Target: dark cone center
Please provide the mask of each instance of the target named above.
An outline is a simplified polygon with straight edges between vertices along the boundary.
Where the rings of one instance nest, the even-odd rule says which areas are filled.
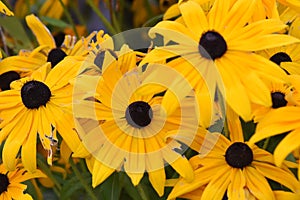
[[[282,61],[283,62],[292,62],[292,60],[289,55],[283,52],[279,52],[275,54],[270,58],[270,60],[278,65],[280,65]]]
[[[247,144],[240,142],[236,142],[231,145],[230,145],[226,151],[225,155],[225,159],[228,164],[229,165],[234,168],[243,168],[249,165],[250,165],[253,160],[253,153],[249,146]]]
[[[9,180],[7,176],[7,175],[0,173],[0,196],[3,192],[7,191],[8,186],[10,183],[9,184]]]
[[[48,86],[42,82],[33,80],[33,81],[26,82],[21,89],[21,96],[23,104],[29,109],[36,109],[43,105],[44,107],[48,101],[49,101],[51,96],[51,92]]]
[[[222,36],[218,32],[212,31],[206,31],[201,37],[199,43],[199,47],[198,47],[200,55],[208,59],[212,59],[213,60],[217,58],[219,58],[223,56],[227,50],[227,46],[226,42]]]
[[[59,62],[63,60],[67,55],[64,51],[59,48],[55,48],[51,50],[48,55],[47,62],[51,62],[51,66],[52,68],[56,66]]]
[[[147,103],[143,101],[138,101],[131,103],[127,108],[125,114],[126,119],[128,123],[129,124],[134,127],[137,128],[142,128],[150,124],[153,117],[153,114],[151,106]]]
[[[9,71],[7,72],[6,72],[0,75],[0,87],[2,91],[6,90],[10,90],[10,83],[16,80],[20,79],[20,75],[17,72],[13,71]]]
[[[286,106],[288,102],[285,99],[285,94],[281,92],[273,92],[271,93],[272,103],[272,108],[277,108]]]

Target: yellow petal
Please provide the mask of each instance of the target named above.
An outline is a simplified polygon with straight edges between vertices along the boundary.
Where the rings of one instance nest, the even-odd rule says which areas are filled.
[[[224,55],[223,58],[219,60],[216,61],[221,74],[225,89],[225,94],[223,94],[223,97],[234,111],[240,115],[245,121],[251,120],[251,108],[249,98],[247,93],[244,87],[241,83],[240,85],[240,80],[239,78],[240,76],[232,66],[235,66],[230,59],[226,59]]]
[[[277,190],[279,191],[274,191],[274,192],[276,199],[277,200],[283,200],[292,199],[290,200],[294,199],[297,200],[295,199],[300,199],[300,195],[299,193],[295,193],[283,191]]]
[[[223,20],[225,21],[224,23],[227,31],[239,29],[245,26],[249,21],[254,11],[255,5],[255,1],[239,0],[237,0],[232,6],[224,19],[220,19],[218,20]],[[222,1],[223,0],[220,0],[218,3]]]
[[[5,4],[1,1],[0,2],[0,12],[3,13],[8,16],[12,16],[15,14],[10,10],[9,10]]]
[[[300,129],[295,129],[297,130],[292,131],[286,136],[285,136],[283,140],[281,140],[279,144],[277,146],[274,152],[274,160],[276,165],[278,166],[282,165],[281,164],[288,155],[290,153],[294,150],[300,146],[299,142],[298,142],[300,138]]]
[[[259,162],[255,162],[255,164],[254,165],[257,171],[266,177],[275,181],[285,186],[290,189],[294,192],[299,192],[300,190],[300,183],[299,183],[294,175],[278,167],[270,165],[271,164]]]
[[[156,191],[160,197],[164,194],[164,189],[166,177],[164,169],[159,169],[159,170],[148,172],[150,183],[151,181],[151,184]]]
[[[16,163],[16,156],[24,142],[28,136],[29,130],[30,132],[31,123],[28,123],[27,118],[32,119],[31,112],[29,111],[30,112],[26,112],[18,119],[14,119],[18,121],[18,125],[12,130],[4,145],[2,156],[3,162],[7,170],[13,171],[15,169]]]
[[[145,173],[128,173],[127,171],[127,174],[130,178],[133,185],[136,186],[138,185],[144,174]]]
[[[249,190],[251,194],[252,194],[258,199],[275,200],[275,198],[274,194],[265,177],[254,168],[252,167],[246,167],[244,170],[244,174],[246,178],[246,186]]]
[[[290,106],[286,107],[282,107],[274,110],[272,110],[258,123],[255,134],[250,138],[249,142],[251,143],[255,143],[265,138],[269,137],[289,131],[294,129],[299,128],[299,117],[300,107],[295,107]]]
[[[229,0],[225,1],[219,1],[217,0],[214,4],[214,5],[209,12],[208,17],[209,25],[210,29],[222,30],[223,29],[224,19],[227,17],[230,5],[230,1]],[[220,20],[221,19],[223,20]]]
[[[22,162],[25,168],[31,173],[35,172],[36,170],[36,152],[37,140],[36,142],[37,136],[37,130],[39,121],[38,118],[37,119],[39,113],[34,111],[33,110],[34,116],[33,115],[31,119],[28,116],[27,120],[31,122],[32,124],[31,130],[29,131],[27,140],[25,142],[22,147],[21,154]]]
[[[198,39],[199,40],[203,32],[205,32],[208,28],[208,23],[205,15],[200,5],[193,1],[184,1],[180,3],[179,4],[179,8],[181,12],[183,19],[188,29],[192,31],[195,34],[196,38],[195,37],[196,41]]]
[[[48,29],[35,15],[32,14],[25,17],[25,19],[27,24],[32,31],[36,37],[39,44],[42,45],[47,45],[52,48],[55,48],[56,46],[55,41],[53,37]]]
[[[228,188],[227,195],[229,199],[245,199],[245,194],[244,189],[246,185],[246,181],[243,173],[241,169],[236,168],[232,168],[231,171],[232,171],[231,176],[231,181],[228,186]]]
[[[187,159],[180,156],[176,153],[172,151],[171,152],[173,153],[170,153],[170,151],[166,151],[163,155],[164,158],[175,170],[176,171],[184,178],[188,181],[192,181],[194,178],[194,173],[192,168],[190,164]],[[174,162],[174,157],[177,158]]]
[[[108,167],[97,160],[96,159],[93,167],[92,176],[92,185],[94,188],[98,185],[100,184],[108,178],[108,177],[116,170],[109,167]]]
[[[228,186],[230,182],[230,174],[232,174],[228,171],[229,169],[227,168],[223,168],[223,169],[217,172],[215,172],[215,174],[212,179],[208,184],[204,191],[201,199],[205,200],[218,199],[222,199]]]

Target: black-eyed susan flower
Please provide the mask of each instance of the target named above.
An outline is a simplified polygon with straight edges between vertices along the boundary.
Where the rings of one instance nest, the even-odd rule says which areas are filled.
[[[26,170],[25,170],[21,164],[18,164],[17,168],[13,171],[7,171],[2,163],[0,166],[0,199],[7,200],[16,199],[20,199],[29,200],[33,198],[27,193],[24,193],[27,187],[26,185],[21,183],[23,182],[30,179],[37,178],[46,177],[40,170],[36,170],[34,173],[30,173]]]
[[[224,196],[230,199],[278,199],[278,197],[292,197],[295,199],[299,198],[300,185],[298,181],[291,171],[285,165],[281,168],[276,166],[272,154],[258,147],[252,143],[244,141],[243,137],[242,128],[238,116],[230,109],[228,109],[227,117],[230,134],[229,135],[230,139],[219,133],[209,133],[202,135],[203,141],[199,154],[191,158],[190,161],[194,168],[195,176],[194,182],[188,183],[181,178],[175,185],[168,198],[169,199],[174,199],[177,197],[184,197],[194,199],[223,199]],[[274,191],[268,181],[270,179],[283,185],[291,190],[291,192],[285,192],[284,190]]]
[[[267,107],[265,106],[254,104],[252,106],[253,114],[255,123],[261,120],[266,115],[273,110],[276,109],[287,106],[293,106],[297,105],[297,103],[295,91],[292,90],[292,86],[290,86],[290,84],[282,82],[271,81],[267,81],[265,82],[269,89],[272,101],[272,105]]]
[[[51,164],[52,160],[52,151],[51,147],[57,145],[57,130],[72,151],[77,148],[80,141],[74,129],[74,124],[72,114],[69,107],[72,101],[72,85],[68,83],[76,74],[81,64],[81,57],[68,57],[61,63],[56,66],[58,67],[51,70],[50,63],[47,63],[36,71],[29,77],[23,78],[15,81],[11,83],[11,90],[4,91],[0,93],[0,115],[2,121],[0,125],[0,141],[5,142],[2,155],[4,166],[10,170],[15,170],[15,159],[20,149],[22,162],[27,170],[31,172],[35,171],[36,167],[36,145],[38,136],[43,146],[48,152],[48,163]]]
[[[75,37],[70,35],[66,35],[63,44],[60,46],[57,45],[54,38],[48,29],[38,18],[32,14],[25,17],[25,19],[27,24],[35,36],[40,46],[38,51],[42,54],[38,55],[48,62],[51,62],[52,66],[53,67],[67,55],[74,56],[86,56],[89,50],[88,45],[91,40],[96,34],[96,32],[92,32],[87,38],[83,38],[77,42]]]
[[[290,75],[291,82],[293,87],[294,87],[294,91],[295,95],[294,100],[296,104],[295,106],[286,106],[276,109],[269,113],[258,123],[255,134],[251,137],[250,142],[254,142],[253,143],[272,136],[284,133],[288,133],[280,142],[275,149],[274,153],[275,161],[276,165],[281,165],[282,163],[288,155],[290,153],[300,147],[299,138],[299,133],[300,129],[299,124],[299,113],[300,109],[299,104],[300,77],[297,75]],[[298,169],[298,178],[300,173]]]
[[[66,35],[62,45],[58,46],[52,35],[48,29],[35,15],[29,15],[25,18],[28,25],[32,31],[34,33],[39,44],[39,46],[32,51],[28,50],[20,50],[19,55],[7,57],[0,62],[0,86],[1,90],[5,90],[10,89],[10,83],[14,80],[28,76],[35,70],[42,66],[47,62],[51,63],[52,68],[56,66],[60,61],[64,59],[67,55],[72,56],[80,56],[85,57],[88,53],[92,47],[90,45],[91,39],[96,35],[97,41],[91,43],[95,45],[109,36],[103,33],[105,31],[93,32],[87,37],[80,40],[76,42],[76,38],[70,35]]]
[[[166,176],[164,168],[166,164],[170,165],[180,174],[190,182],[193,178],[192,169],[187,160],[180,152],[184,151],[178,142],[182,140],[192,142],[198,126],[196,110],[194,103],[194,97],[191,95],[179,102],[173,102],[179,105],[172,115],[167,116],[161,104],[162,100],[161,94],[156,94],[142,95],[138,92],[138,88],[145,84],[151,84],[155,87],[160,87],[162,93],[172,81],[177,80],[176,75],[181,76],[175,71],[161,65],[149,65],[144,73],[136,69],[136,53],[124,45],[119,52],[116,53],[111,50],[101,51],[93,58],[95,64],[100,68],[102,73],[100,77],[96,77],[85,75],[78,77],[76,86],[85,88],[86,95],[93,93],[91,97],[85,96],[86,101],[74,102],[74,114],[79,122],[77,129],[82,139],[82,143],[93,157],[93,159],[89,159],[88,164],[92,174],[92,185],[94,187],[106,180],[114,171],[123,170],[127,173],[134,185],[138,185],[145,172],[148,173],[150,182],[159,195],[163,195]],[[151,75],[157,75],[157,82],[147,82],[147,77]],[[93,80],[96,85],[94,89],[90,87]],[[166,71],[170,77],[166,78]],[[192,88],[185,88],[192,92]],[[75,157],[80,153],[75,153]],[[81,119],[85,121],[80,123]]]
[[[208,86],[211,92],[215,90],[216,84],[220,88],[224,87],[225,89],[221,91],[228,104],[245,120],[251,120],[251,102],[264,105],[271,105],[271,98],[267,88],[260,78],[262,76],[272,79],[282,79],[286,78],[284,72],[278,68],[275,64],[252,52],[259,50],[285,45],[297,42],[298,40],[287,35],[273,34],[276,32],[282,30],[286,27],[279,19],[267,19],[256,21],[249,23],[250,19],[255,11],[255,1],[238,0],[236,1],[228,1],[216,0],[213,6],[206,16],[200,5],[192,1],[180,1],[179,6],[184,24],[174,21],[165,21],[158,23],[155,27],[150,30],[150,34],[159,34],[163,36],[166,42],[173,41],[172,43],[155,49],[148,54],[144,62],[155,62],[155,60],[164,59],[176,56],[182,56],[199,71],[206,81],[210,82]],[[187,77],[195,74],[184,74]]]
[[[267,58],[278,65],[279,66],[288,74],[300,74],[300,55],[299,57],[300,51],[300,44],[298,43],[296,44],[288,45],[265,50],[258,52],[257,53]]]

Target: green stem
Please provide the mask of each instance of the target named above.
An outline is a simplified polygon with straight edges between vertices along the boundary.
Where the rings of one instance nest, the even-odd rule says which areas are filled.
[[[38,165],[45,174],[52,180],[54,184],[57,188],[59,191],[63,188],[62,187],[58,181],[56,179],[52,173],[48,165],[46,164],[38,157],[37,162]],[[58,193],[59,195],[59,192]]]
[[[70,13],[62,1],[63,0],[59,0],[60,3],[64,10],[64,12],[68,20],[71,25],[76,37],[79,38],[79,35],[76,29],[75,23],[73,21]]]
[[[263,148],[264,149],[266,150],[270,141],[270,137],[268,138],[264,141]]]
[[[148,15],[149,19],[154,16],[153,12],[152,11],[150,2],[148,0],[144,0],[144,4]]]
[[[74,163],[72,158],[68,159],[71,161],[69,162],[76,176],[79,180],[82,185],[91,198],[91,199],[96,200],[97,200],[97,197],[96,197],[91,189],[84,179],[77,167],[75,163]]]
[[[120,26],[117,19],[114,11],[113,6],[112,0],[109,0],[108,3],[110,15],[110,18],[114,27],[117,32],[121,32]]]
[[[220,106],[222,116],[224,120],[223,123],[224,121],[224,127],[223,131],[225,136],[228,138],[229,138],[229,132],[227,120],[226,115],[226,103],[221,92],[218,87],[216,88],[217,94],[218,102],[217,102]]]
[[[108,31],[111,35],[115,35],[117,32],[111,24],[103,14],[102,14],[94,3],[93,0],[88,0],[86,1],[87,3],[98,16],[103,23],[105,27],[106,27]]]
[[[70,5],[78,19],[80,24],[83,25],[85,25],[86,28],[86,23],[84,17],[83,18],[82,14],[79,9],[79,5],[75,3],[77,2],[75,1],[70,1],[70,3],[69,1]]]
[[[142,200],[148,200],[148,198],[144,189],[141,184],[138,184],[136,187],[140,195]]]
[[[54,193],[58,196],[56,197],[60,197],[60,193],[58,189],[55,187],[53,189]]]

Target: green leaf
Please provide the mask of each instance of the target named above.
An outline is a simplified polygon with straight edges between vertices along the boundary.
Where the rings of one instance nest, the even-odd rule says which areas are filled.
[[[97,193],[97,196],[102,197],[99,199],[108,200],[118,200],[122,198],[120,198],[123,185],[123,181],[122,183],[119,178],[119,174],[116,172],[109,177],[100,185],[95,189],[100,192]]]
[[[71,27],[70,25],[65,22],[61,20],[52,18],[46,16],[42,16],[40,17],[43,22],[47,24],[52,25],[52,26],[62,28]]]
[[[2,17],[0,20],[0,26],[2,26],[6,33],[7,32],[11,37],[12,40],[13,38],[13,42],[9,42],[9,40],[6,40],[8,47],[12,48],[16,54],[19,50],[24,49],[32,49],[33,47],[31,42],[24,28],[24,27],[19,19],[15,17]]]
[[[77,197],[78,193],[81,196],[85,196],[84,193],[84,189],[82,185],[80,183],[77,177],[75,176],[72,177],[72,178],[65,180],[61,191],[61,199],[75,199],[71,197],[75,197],[75,192]],[[86,172],[81,175],[86,179],[91,179],[90,173]]]
[[[120,199],[128,199],[128,197],[128,196],[130,197],[129,199],[132,200],[138,200],[142,199],[137,189],[133,185],[129,177],[124,172],[120,172],[120,178],[124,179],[123,180],[123,189],[121,197],[123,197]]]

